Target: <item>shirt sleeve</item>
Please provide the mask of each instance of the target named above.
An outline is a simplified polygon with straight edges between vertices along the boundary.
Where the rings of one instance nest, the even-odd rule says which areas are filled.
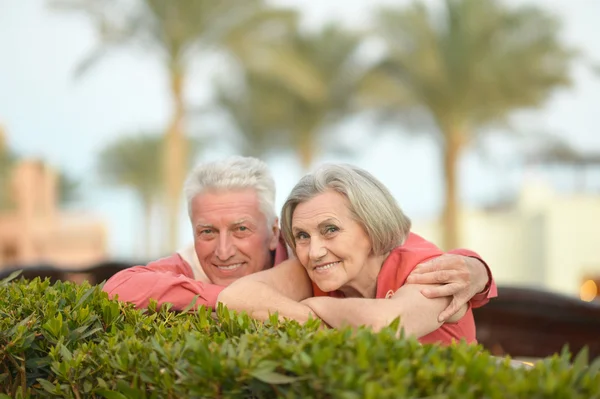
[[[470,305],[474,308],[478,308],[488,303],[490,299],[498,296],[497,287],[492,275],[491,270],[485,261],[475,252],[470,250],[464,249],[455,249],[457,250],[448,251],[448,253],[470,257],[472,257],[482,262],[486,269],[488,276],[488,282],[486,286],[483,291],[475,295],[470,301]]]
[[[225,287],[194,280],[192,269],[178,254],[152,262],[145,266],[135,266],[118,272],[105,283],[103,290],[108,293],[111,298],[115,297],[119,300],[132,303],[139,308],[146,308],[151,298],[157,301],[159,305],[166,303],[172,303],[174,310],[181,310],[186,307],[198,296],[194,308],[204,305],[215,309],[217,297]]]

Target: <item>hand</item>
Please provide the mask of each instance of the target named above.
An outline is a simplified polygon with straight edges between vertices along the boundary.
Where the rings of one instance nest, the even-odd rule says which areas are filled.
[[[451,304],[438,316],[438,322],[444,322],[460,310],[462,306],[478,293],[484,290],[489,278],[486,267],[482,262],[475,258],[451,254],[446,254],[418,265],[407,278],[407,284],[443,284],[439,286],[424,289],[420,292],[427,298],[447,297],[452,296]]]

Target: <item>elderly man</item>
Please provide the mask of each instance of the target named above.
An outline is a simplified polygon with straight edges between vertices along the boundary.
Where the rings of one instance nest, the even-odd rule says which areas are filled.
[[[106,282],[103,289],[111,296],[117,295],[120,300],[134,303],[138,307],[147,307],[150,299],[155,299],[159,304],[172,303],[174,309],[182,309],[190,305],[197,295],[196,308],[202,305],[215,307],[218,294],[228,285],[242,277],[277,265],[288,257],[287,249],[280,236],[279,224],[275,211],[275,184],[267,165],[258,159],[249,157],[232,157],[221,161],[202,164],[195,168],[187,178],[184,189],[194,237],[194,246],[180,251],[168,257],[154,261],[145,266],[136,266],[117,273]],[[488,267],[474,251],[456,250],[421,265],[411,275],[409,283],[431,284],[446,284],[422,292],[426,297],[453,296],[453,302],[439,317],[444,320],[470,300],[473,307],[481,306],[498,294]],[[420,237],[414,236],[404,245],[419,245]]]

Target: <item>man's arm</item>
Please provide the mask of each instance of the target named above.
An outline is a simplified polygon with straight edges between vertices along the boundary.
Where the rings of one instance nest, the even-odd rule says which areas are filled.
[[[471,307],[480,307],[487,303],[489,299],[497,296],[497,289],[488,266],[478,254],[472,251],[463,249],[457,249],[418,265],[411,273],[407,279],[406,284],[420,284],[424,285],[443,284],[437,287],[427,287],[422,290],[422,294],[429,298],[436,298],[446,296],[451,296],[453,300],[450,304],[440,315],[440,322],[446,320],[466,303],[470,301]],[[411,232],[403,247],[417,250],[424,248],[437,247],[432,243]]]
[[[400,327],[404,329],[406,335],[413,335],[418,338],[438,329],[443,323],[438,322],[438,314],[447,307],[451,300],[447,297],[431,299],[425,298],[420,291],[425,287],[418,285],[405,285],[399,289],[393,297],[388,299],[347,298],[315,297],[306,299],[302,303],[307,305],[326,323],[334,328],[339,328],[347,325],[356,327],[361,326],[369,326],[376,332],[389,325],[395,318],[400,317]],[[468,308],[466,304],[450,320],[457,321],[464,315]]]
[[[453,254],[445,254],[418,265],[407,278],[406,284],[443,284],[436,287],[427,287],[422,290],[422,294],[427,298],[452,297],[452,302],[440,315],[440,321],[445,321],[466,303],[470,302],[473,307],[483,306],[491,298],[497,296],[496,286],[488,272],[487,266],[478,258]]]
[[[105,283],[103,290],[108,293],[111,298],[117,296],[120,301],[130,302],[139,308],[146,308],[151,298],[156,300],[159,305],[172,302],[174,310],[181,310],[185,308],[193,301],[194,297],[198,296],[194,309],[203,305],[215,308],[218,294],[222,291],[224,287],[194,280],[191,268],[177,255],[172,256],[143,266],[136,266],[118,272]]]
[[[286,318],[304,322],[316,317],[311,309],[299,301],[312,296],[312,284],[305,270],[296,259],[289,259],[273,268],[246,276],[234,282],[218,295],[218,303],[222,303],[230,309],[238,311],[244,311],[255,319],[264,320],[268,319],[269,315],[277,312],[280,318]]]

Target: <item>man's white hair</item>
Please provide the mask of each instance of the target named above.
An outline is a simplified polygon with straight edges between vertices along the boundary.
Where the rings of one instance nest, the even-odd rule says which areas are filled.
[[[186,180],[184,188],[189,214],[191,215],[191,204],[194,197],[201,193],[212,190],[230,190],[253,189],[257,193],[260,209],[270,226],[276,221],[275,202],[275,183],[267,164],[259,159],[252,157],[233,156],[222,160],[200,164],[191,171]]]

